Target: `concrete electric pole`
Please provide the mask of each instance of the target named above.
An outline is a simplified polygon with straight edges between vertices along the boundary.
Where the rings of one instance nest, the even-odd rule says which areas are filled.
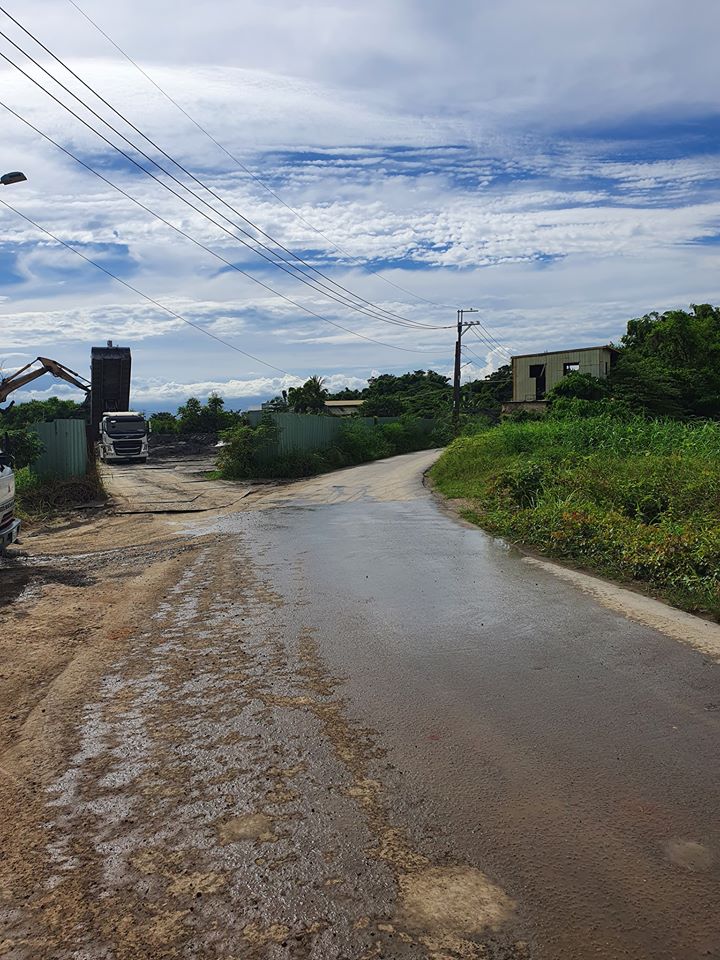
[[[457,309],[457,338],[455,348],[454,381],[453,400],[453,422],[456,432],[459,426],[460,406],[460,400],[461,396],[460,389],[461,359],[461,343],[463,330],[472,326],[480,325],[480,321],[464,321],[464,314],[479,312],[474,308]]]

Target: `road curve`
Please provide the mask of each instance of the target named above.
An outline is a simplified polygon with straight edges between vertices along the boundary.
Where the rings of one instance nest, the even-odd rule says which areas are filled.
[[[43,852],[34,892],[20,903],[6,889],[3,954],[12,958],[318,958],[534,958],[538,960],[691,960],[720,956],[720,840],[717,755],[720,730],[720,669],[714,652],[718,632],[690,618],[662,631],[663,617],[614,593],[593,592],[448,515],[421,482],[435,454],[423,452],[294,484],[254,490],[232,511],[168,518],[173,530],[196,543],[160,602],[87,691],[73,742],[46,789],[39,843]]]

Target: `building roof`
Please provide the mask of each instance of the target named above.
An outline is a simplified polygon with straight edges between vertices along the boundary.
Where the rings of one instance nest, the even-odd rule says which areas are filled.
[[[596,350],[606,350],[619,354],[619,350],[611,345],[605,344],[599,346],[572,348],[566,348],[561,350],[549,351],[541,351],[520,355],[513,355],[510,359],[520,359],[530,357],[553,355],[569,353],[581,353]]]
[[[325,401],[325,407],[341,407],[346,406],[359,407],[364,401],[361,399],[349,399],[345,400],[331,400]]]

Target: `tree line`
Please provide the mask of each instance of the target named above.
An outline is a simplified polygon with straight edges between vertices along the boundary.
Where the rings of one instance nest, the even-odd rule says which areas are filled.
[[[571,373],[550,393],[551,402],[561,398],[594,402],[611,400],[641,414],[679,419],[698,418],[720,418],[720,307],[703,304],[691,306],[689,311],[674,309],[663,313],[651,312],[628,322],[626,331],[617,346],[619,356],[606,381],[585,374]],[[345,389],[331,393],[320,376],[311,376],[304,384],[290,389],[269,402],[270,409],[323,414],[326,400],[362,400],[358,414],[369,417],[410,417],[446,420],[452,409],[452,386],[450,378],[432,370],[418,370],[399,375],[384,373],[371,378],[363,390]],[[153,432],[216,434],[242,422],[243,414],[225,409],[224,398],[212,393],[205,402],[192,396],[174,412],[164,411],[150,415]],[[489,376],[462,384],[461,407],[463,414],[497,419],[502,403],[512,399],[512,368],[505,364]],[[2,412],[2,429],[21,430],[38,421],[65,418],[88,418],[87,404],[56,398],[18,403]]]

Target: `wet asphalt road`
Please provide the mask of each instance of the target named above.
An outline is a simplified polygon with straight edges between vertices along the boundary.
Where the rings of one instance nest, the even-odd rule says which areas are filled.
[[[0,898],[1,954],[13,960],[133,960],[140,958],[370,960],[374,957],[491,960],[691,960],[720,957],[720,833],[718,783],[720,668],[713,657],[606,606],[558,576],[443,511],[420,480],[433,455],[420,453],[246,496],[239,511],[176,518],[174,530],[196,539],[180,578],[87,694],[71,751],[46,791],[40,834],[44,861],[35,870],[33,896]],[[138,496],[148,497],[148,476],[137,472]],[[122,495],[134,497],[130,476]]]
[[[482,869],[517,903],[517,921],[537,958],[637,958],[679,960],[720,956],[720,666],[711,658],[605,607],[546,570],[530,566],[517,551],[447,516],[418,481],[394,499],[377,499],[371,485],[346,497],[342,482],[333,489],[334,504],[314,496],[246,518],[248,541],[260,547],[287,604],[298,603],[298,619],[311,623],[320,654],[332,676],[346,678],[342,690],[352,717],[378,730],[403,791],[415,798],[415,828],[444,839],[450,859]]]

